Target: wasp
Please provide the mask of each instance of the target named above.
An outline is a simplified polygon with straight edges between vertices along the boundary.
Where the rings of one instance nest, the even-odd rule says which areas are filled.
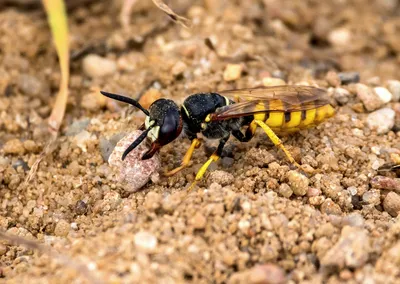
[[[101,91],[104,96],[130,104],[144,112],[146,116],[145,122],[141,127],[143,132],[125,151],[122,156],[123,160],[138,145],[147,137],[152,141],[150,149],[142,156],[142,160],[151,158],[161,147],[173,141],[183,132],[187,138],[191,140],[191,145],[184,156],[180,166],[166,173],[166,177],[172,175],[188,166],[193,153],[202,143],[197,134],[201,133],[206,139],[219,139],[219,144],[215,151],[197,173],[195,178],[195,182],[199,181],[204,175],[210,164],[220,159],[224,146],[231,135],[241,142],[246,142],[252,139],[258,127],[262,129],[272,142],[283,151],[290,162],[299,168],[302,168],[294,159],[277,135],[291,133],[314,126],[333,116],[335,111],[329,102],[329,98],[325,89],[310,86],[290,85],[283,85],[231,90],[216,92],[193,94],[186,98],[180,108],[173,100],[162,98],[154,101],[147,110],[136,101],[128,97]]]

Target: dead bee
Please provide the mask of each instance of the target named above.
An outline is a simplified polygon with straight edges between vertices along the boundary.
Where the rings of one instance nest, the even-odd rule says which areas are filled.
[[[225,144],[232,135],[241,142],[247,142],[255,135],[257,127],[261,127],[275,145],[282,149],[290,162],[300,168],[301,166],[295,161],[290,153],[284,146],[276,134],[288,134],[302,129],[311,127],[334,115],[334,108],[330,105],[326,90],[309,86],[283,85],[285,86],[260,87],[225,91],[213,93],[199,93],[188,96],[180,108],[170,99],[159,99],[152,103],[149,110],[144,109],[138,102],[130,98],[102,91],[103,95],[116,100],[128,103],[142,110],[146,115],[145,124],[141,127],[144,131],[140,137],[129,146],[123,154],[122,159],[148,136],[152,141],[150,150],[143,155],[142,159],[151,158],[160,148],[176,139],[182,131],[192,142],[181,163],[180,167],[166,173],[167,176],[173,175],[187,166],[195,149],[199,147],[201,142],[197,136],[198,132],[208,139],[219,139],[219,144],[216,150],[198,172],[194,181],[200,180],[211,163],[219,159]],[[247,128],[242,132],[243,127]]]

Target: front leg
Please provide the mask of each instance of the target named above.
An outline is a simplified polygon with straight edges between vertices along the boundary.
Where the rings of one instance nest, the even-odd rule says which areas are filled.
[[[175,174],[183,169],[188,166],[189,163],[191,159],[193,153],[195,149],[199,148],[201,144],[201,142],[198,138],[194,138],[192,141],[191,145],[185,155],[182,161],[180,166],[164,174],[166,176],[171,176]]]
[[[217,150],[213,153],[207,161],[207,162],[203,164],[203,165],[200,169],[196,175],[195,180],[188,189],[188,191],[190,191],[196,183],[197,181],[201,180],[211,163],[218,160],[220,157],[222,153],[224,146],[228,140],[230,135],[228,135],[220,140],[219,143]]]

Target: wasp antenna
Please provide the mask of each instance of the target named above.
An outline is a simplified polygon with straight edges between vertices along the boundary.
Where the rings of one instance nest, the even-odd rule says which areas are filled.
[[[142,111],[148,116],[149,116],[149,111],[144,108],[135,100],[134,100],[131,98],[123,96],[116,94],[103,91],[100,91],[100,93],[109,98],[113,99],[130,104],[138,108]]]
[[[128,154],[138,146],[146,137],[148,133],[151,129],[152,128],[151,126],[143,132],[142,133],[129,147],[125,150],[122,156],[122,160],[124,160]]]

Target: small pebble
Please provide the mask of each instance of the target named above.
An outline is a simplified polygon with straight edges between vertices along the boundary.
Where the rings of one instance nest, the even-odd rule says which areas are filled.
[[[387,85],[386,83],[388,89],[392,95],[392,101],[396,102],[400,101],[400,81],[396,80],[391,80],[387,81]]]
[[[345,85],[353,83],[358,83],[360,80],[360,76],[358,72],[342,72],[338,74],[338,76],[340,80],[342,85]]]
[[[89,54],[84,58],[82,62],[83,72],[88,76],[94,78],[106,76],[110,75],[116,72],[117,68],[117,65],[115,61],[105,58],[99,56],[94,54]]]
[[[282,195],[283,197],[288,198],[292,196],[293,192],[293,191],[290,186],[286,183],[281,183],[283,184],[280,184],[278,191],[278,193]]]
[[[342,48],[343,47],[347,47],[350,43],[350,42],[352,35],[349,29],[345,27],[341,27],[331,31],[328,35],[328,40],[333,46]]]
[[[347,104],[350,98],[350,92],[347,90],[343,88],[335,88],[335,90],[333,94],[334,99],[341,105],[343,105]]]
[[[161,98],[162,96],[161,92],[158,89],[154,88],[150,88],[140,97],[139,102],[145,109],[148,109],[153,102]]]
[[[269,263],[265,264],[257,265],[250,269],[234,273],[231,277],[228,282],[230,284],[238,284],[242,283],[259,284],[282,284],[287,282],[285,271],[279,266],[275,264]]]
[[[231,174],[227,172],[220,170],[216,170],[212,172],[211,172],[208,179],[210,185],[212,183],[217,183],[221,185],[221,186],[225,186],[233,183],[234,181],[234,176]]]
[[[155,153],[152,158],[145,160],[141,160],[144,153],[149,149],[148,147],[147,140],[145,140],[126,156],[124,161],[121,160],[122,155],[129,145],[139,137],[142,131],[138,130],[127,135],[119,141],[111,154],[108,161],[111,166],[115,168],[118,174],[118,181],[125,183],[124,189],[129,192],[136,192],[148,182],[153,174],[157,174],[158,169],[160,169],[161,165],[159,155],[159,153]]]
[[[341,80],[337,73],[333,71],[329,71],[326,75],[326,77],[325,78],[329,85],[333,87],[337,87],[341,84]]]
[[[301,174],[296,171],[289,171],[287,175],[288,181],[289,184],[294,194],[298,196],[304,196],[307,192],[308,191],[309,179],[305,176]]]
[[[342,211],[340,207],[330,199],[328,198],[322,203],[321,208],[321,212],[330,215],[330,214],[335,215],[341,215],[342,213]]]
[[[200,230],[205,228],[207,223],[207,220],[205,216],[198,212],[191,218],[190,223],[193,225],[194,229],[198,229]]]
[[[43,91],[43,87],[41,82],[37,77],[27,74],[21,74],[19,77],[18,82],[18,86],[21,91],[25,94],[34,97],[40,96],[42,91]]]
[[[22,167],[22,168],[24,171],[28,171],[30,169],[26,162],[21,159],[19,159],[14,163],[12,164],[13,168],[17,169],[18,167]]]
[[[380,98],[383,104],[385,104],[391,101],[393,96],[392,96],[391,92],[387,89],[383,87],[375,87],[374,90],[375,94]]]
[[[148,232],[142,231],[137,233],[136,233],[134,237],[134,241],[136,248],[144,252],[148,253],[152,253],[156,250],[158,242],[156,236]]]
[[[277,86],[286,85],[285,81],[279,78],[267,77],[262,79],[263,86]]]
[[[28,151],[26,152],[30,152],[34,153],[38,152],[39,148],[39,147],[36,143],[35,141],[31,140],[25,140],[23,143],[24,148]]]
[[[389,192],[386,196],[383,202],[383,206],[385,211],[389,213],[391,216],[396,217],[397,217],[400,210],[400,195],[394,192]]]
[[[389,108],[383,108],[369,114],[366,121],[368,127],[372,130],[376,130],[378,134],[384,134],[388,132],[393,128],[395,120],[395,112],[393,109]]]
[[[180,61],[178,61],[178,62],[174,64],[171,70],[171,71],[174,76],[177,76],[182,75],[187,68],[187,66],[184,62]]]
[[[103,205],[102,203],[103,208],[101,208],[101,211],[104,212],[112,210],[115,210],[122,201],[121,197],[119,193],[115,191],[110,191],[106,193],[105,194],[103,200]]]
[[[146,196],[146,198],[144,202],[144,207],[145,207],[147,211],[154,211],[161,207],[162,197],[160,194],[153,192],[149,192]]]
[[[369,257],[369,253],[371,250],[369,237],[367,230],[356,227],[344,226],[342,230],[340,238],[335,245],[328,250],[325,254],[320,261],[322,270],[327,272],[338,269],[340,270],[346,267],[351,268],[357,268],[362,266],[368,261]]]
[[[373,178],[372,178],[370,182],[371,186],[374,188],[387,190],[394,191],[398,193],[400,193],[400,178],[394,178],[383,176],[377,176]]]
[[[93,143],[98,140],[97,139],[95,135],[96,134],[91,134],[91,133],[85,130],[83,130],[73,137],[73,141],[83,152],[87,152],[87,146],[91,143]]]
[[[75,213],[78,215],[85,215],[87,213],[88,207],[86,203],[82,200],[78,200],[75,205]]]
[[[3,244],[0,244],[0,256],[3,256],[7,251],[7,246]]]
[[[356,90],[358,98],[360,99],[367,111],[373,111],[379,108],[383,105],[383,103],[379,96],[375,94],[376,93],[372,91],[372,89],[365,85],[360,83],[359,82],[356,86]]]
[[[261,167],[265,167],[272,162],[276,160],[275,156],[268,151],[269,150],[258,148],[251,148],[250,150],[245,153],[245,161],[249,164],[253,166]]]
[[[63,220],[60,220],[60,221],[56,223],[56,227],[55,228],[54,233],[56,236],[63,237],[67,236],[70,230],[70,225],[67,221]]]
[[[65,133],[66,136],[74,136],[83,130],[85,130],[88,126],[90,122],[90,118],[87,118],[83,119],[74,121],[70,126],[69,125]]]
[[[342,222],[343,225],[347,225],[353,227],[358,227],[362,228],[364,225],[364,220],[363,216],[359,213],[355,212],[343,217]]]
[[[307,191],[307,197],[313,197],[321,195],[321,193],[322,193],[320,189],[313,187],[309,187]]]
[[[5,154],[15,154],[22,155],[25,153],[25,149],[22,142],[18,139],[13,139],[6,142],[3,147],[3,150]]]
[[[243,66],[240,64],[228,64],[223,74],[223,77],[225,81],[234,81],[240,78],[243,70]]]
[[[380,191],[375,189],[370,189],[370,190],[364,193],[362,197],[362,200],[368,204],[374,205],[375,206],[380,204]]]

